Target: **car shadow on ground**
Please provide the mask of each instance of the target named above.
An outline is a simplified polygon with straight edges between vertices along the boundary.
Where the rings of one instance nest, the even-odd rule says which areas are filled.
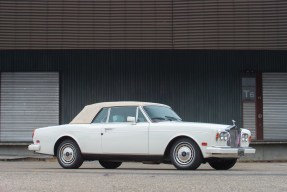
[[[55,168],[55,167],[50,168],[46,167],[48,168],[35,168],[38,170],[63,170],[67,171],[74,170],[72,171],[83,170],[93,170],[106,171],[110,172],[111,171],[117,172],[118,171],[167,171],[184,172],[200,172],[209,171],[207,172],[214,171],[221,172],[226,171],[230,171],[234,172],[234,171],[238,172],[243,171],[247,171],[245,170],[238,169],[222,170],[216,170],[211,168],[209,169],[199,169],[201,168],[194,170],[179,170],[172,168],[135,168],[122,168],[112,169],[108,169],[97,167],[84,167],[76,169],[64,169],[60,167]]]

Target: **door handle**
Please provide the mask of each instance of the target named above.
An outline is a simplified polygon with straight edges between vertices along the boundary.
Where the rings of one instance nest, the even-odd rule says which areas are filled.
[[[113,130],[115,128],[105,128],[105,132]]]

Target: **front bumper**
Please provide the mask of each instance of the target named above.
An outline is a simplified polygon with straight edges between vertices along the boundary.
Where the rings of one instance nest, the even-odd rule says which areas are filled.
[[[40,151],[40,145],[38,144],[31,144],[28,146],[28,150],[35,151]]]
[[[206,153],[211,157],[220,157],[225,158],[223,157],[230,158],[232,157],[237,158],[243,156],[255,155],[256,149],[249,147],[240,148],[222,147],[207,147],[206,149]]]

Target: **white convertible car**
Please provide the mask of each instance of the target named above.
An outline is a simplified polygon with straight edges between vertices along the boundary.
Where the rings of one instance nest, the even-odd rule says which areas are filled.
[[[249,130],[245,129],[237,128],[235,124],[231,125],[227,125],[187,122],[183,122],[179,116],[168,106],[163,104],[140,102],[108,102],[104,103],[99,103],[86,106],[73,120],[70,124],[36,129],[33,133],[33,144],[29,145],[28,149],[38,153],[47,154],[56,156],[60,165],[64,168],[79,168],[85,160],[98,160],[103,167],[109,169],[114,169],[118,167],[125,161],[131,161],[156,164],[163,163],[172,163],[177,169],[188,170],[192,170],[196,169],[203,163],[208,162],[213,169],[222,170],[227,170],[234,166],[238,158],[245,155],[255,154],[255,149],[248,147],[251,140],[251,134]]]

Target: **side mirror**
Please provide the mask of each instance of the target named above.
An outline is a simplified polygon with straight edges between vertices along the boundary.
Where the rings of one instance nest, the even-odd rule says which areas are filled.
[[[130,123],[136,124],[136,118],[131,116],[128,116],[127,118],[127,122],[132,122]]]

